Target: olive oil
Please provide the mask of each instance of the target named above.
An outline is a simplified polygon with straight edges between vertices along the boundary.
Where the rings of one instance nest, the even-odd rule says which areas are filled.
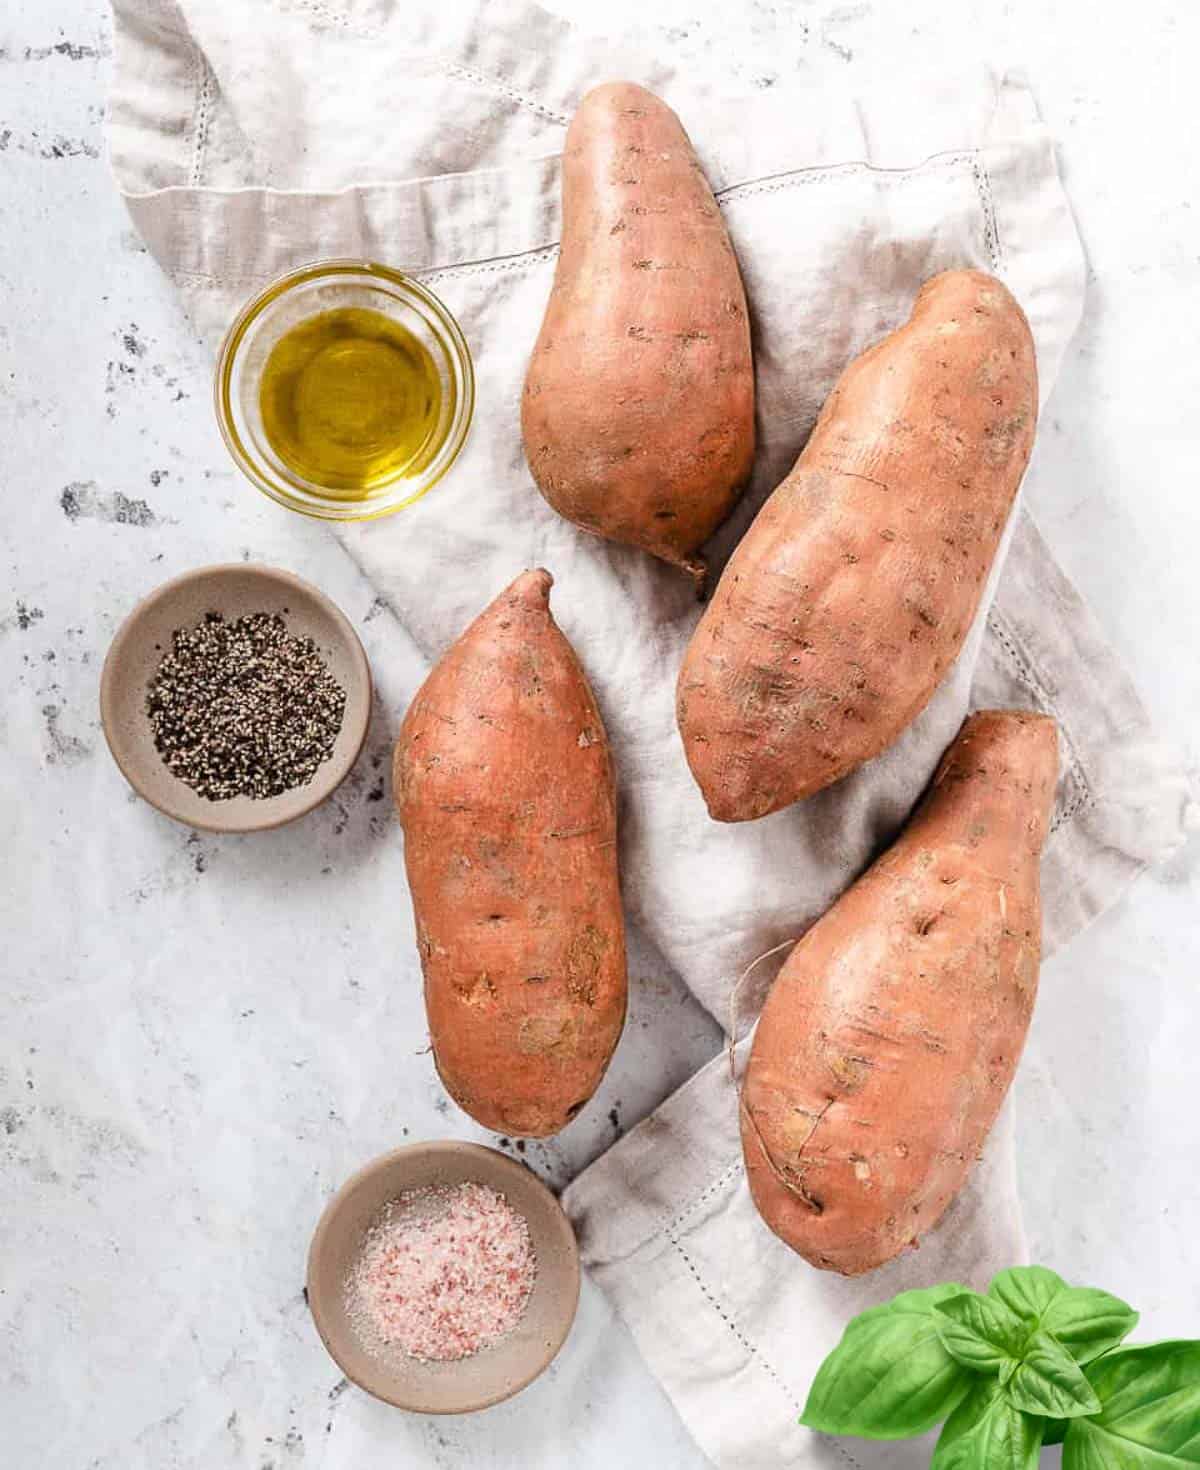
[[[274,452],[292,473],[311,483],[358,500],[397,479],[418,475],[437,451],[443,389],[435,361],[426,346],[401,323],[380,312],[358,306],[324,311],[288,330],[272,348],[261,375],[259,399],[263,431]]]

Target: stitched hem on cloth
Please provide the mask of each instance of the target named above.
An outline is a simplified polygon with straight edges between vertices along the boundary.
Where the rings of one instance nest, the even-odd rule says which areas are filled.
[[[993,270],[998,274],[1004,269],[996,216],[983,148],[938,152],[904,168],[883,167],[864,160],[801,167],[765,178],[736,183],[714,191],[714,197],[723,208],[746,199],[839,179],[868,175],[880,183],[899,187],[943,170],[964,169],[973,184],[980,204],[984,248]],[[449,174],[413,180],[359,184],[326,194],[252,186],[231,189],[197,189],[195,184],[171,186],[142,193],[122,191],[127,205],[137,215],[141,208],[181,193],[200,192],[210,200],[257,196],[278,201],[336,199],[380,193],[438,192],[489,173],[485,170],[467,174]],[[523,269],[557,257],[558,240],[546,239],[530,246],[481,259],[451,260],[411,268],[411,273],[427,281],[459,278],[495,271]],[[167,265],[171,278],[198,287],[227,288],[231,283],[248,284],[268,281],[280,273],[280,266],[237,273]],[[193,173],[200,169],[203,141],[198,124],[193,155]],[[212,80],[206,67],[197,107],[202,116],[205,110],[204,95]],[[558,160],[535,160],[528,167],[543,167]]]
[[[1053,817],[1049,830],[1050,837],[1076,816],[1095,804],[1095,798],[1068,721],[1046,691],[1045,681],[1039,677],[1027,655],[1023,653],[1016,632],[1000,612],[994,606],[988,616],[987,623],[999,646],[1004,652],[1017,680],[1027,691],[1038,708],[1054,717],[1058,726],[1062,744],[1066,747],[1070,774],[1077,792]]]
[[[732,1309],[717,1293],[683,1245],[677,1232],[688,1215],[713,1194],[735,1183],[741,1172],[741,1157],[726,1169],[685,1209],[664,1225],[663,1232],[688,1269],[703,1297],[746,1353],[748,1361],[753,1363],[763,1372],[784,1398],[791,1413],[798,1418],[804,1406],[762,1349],[747,1333]],[[846,1463],[860,1470],[860,1461],[834,1436],[820,1435],[821,1440],[832,1447]]]

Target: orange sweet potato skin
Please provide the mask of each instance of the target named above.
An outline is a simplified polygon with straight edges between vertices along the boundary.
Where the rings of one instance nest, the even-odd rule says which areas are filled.
[[[750,473],[754,449],[754,380],[745,297],[738,266],[716,202],[679,120],[663,102],[637,85],[612,82],[586,94],[569,128],[564,154],[562,247],[549,302],[529,367],[522,402],[522,434],[528,464],[545,498],[560,514],[593,533],[641,548],[703,579],[704,564],[692,555],[727,516]]]
[[[1014,1075],[1034,1005],[1040,957],[1039,857],[1047,831],[1057,775],[1057,729],[1052,719],[1023,712],[993,711],[971,716],[946,754],[927,798],[897,842],[798,943],[771,989],[755,1035],[740,1102],[742,1143],[752,1196],[767,1225],[813,1265],[851,1276],[888,1262],[937,1223],[974,1164]]]
[[[924,707],[963,645],[1032,448],[1037,414],[1037,374],[1032,336],[1020,307],[999,280],[967,269],[936,276],[922,287],[908,323],[856,359],[836,384],[794,469],[769,498],[731,559],[690,643],[677,682],[678,721],[688,762],[715,820],[745,821],[778,810],[831,784],[887,748]]]
[[[545,1136],[562,1128],[594,1093],[619,1038],[626,1009],[626,957],[617,863],[615,779],[606,732],[585,673],[549,611],[550,574],[542,570],[525,572],[483,612],[434,667],[406,714],[394,754],[394,791],[402,826],[434,1058],[445,1087],[464,1110],[486,1127],[512,1135]]]

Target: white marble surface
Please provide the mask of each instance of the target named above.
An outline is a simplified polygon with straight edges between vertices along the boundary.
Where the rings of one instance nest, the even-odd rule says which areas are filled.
[[[103,162],[102,116],[110,31],[103,0],[0,5],[0,476],[6,585],[0,593],[3,968],[0,1043],[0,1405],[6,1463],[22,1470],[339,1467],[337,1416],[384,1413],[344,1389],[311,1330],[300,1293],[307,1236],[321,1199],[358,1161],[408,1136],[484,1136],[445,1104],[431,1072],[410,958],[395,952],[408,907],[380,764],[417,670],[350,562],[323,530],[262,503],[229,469],[209,411],[209,366],[128,224]],[[797,70],[836,70],[853,54],[977,54],[1026,66],[1054,130],[1091,265],[1086,324],[1047,414],[1035,514],[1137,677],[1153,714],[1200,765],[1195,426],[1200,384],[1191,338],[1200,313],[1200,235],[1188,189],[1200,172],[1200,138],[1185,123],[1185,64],[1200,40],[1193,7],[1147,0],[1133,25],[1105,27],[1085,3],[846,5],[715,7],[611,0],[611,22],[640,21],[655,46],[688,55],[718,49],[741,75],[771,85]],[[1195,1097],[1200,843],[1142,881],[1123,903],[1051,962],[1018,1089],[1024,1198],[1034,1257],[1123,1294],[1144,1312],[1140,1336],[1200,1335],[1200,1218]],[[105,753],[95,714],[98,668],[114,627],[139,594],[187,566],[243,556],[282,563],[322,584],[359,625],[381,685],[374,729],[354,781],[336,804],[277,834],[237,840],[187,834],[130,797]],[[588,1290],[573,1339],[551,1374],[516,1401],[466,1421],[392,1417],[398,1465],[458,1467],[646,1464],[684,1470],[705,1464],[598,1293]],[[605,1088],[563,1141],[528,1149],[538,1171],[559,1182],[716,1047],[715,1031],[671,978],[635,956],[632,1022]],[[595,26],[584,0],[555,0],[554,9]]]

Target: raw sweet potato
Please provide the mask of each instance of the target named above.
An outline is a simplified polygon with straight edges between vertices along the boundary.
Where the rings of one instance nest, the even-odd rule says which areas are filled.
[[[856,359],[836,384],[794,469],[769,498],[731,559],[689,645],[678,679],[678,719],[687,758],[713,818],[726,822],[758,818],[828,786],[889,746],[927,703],[967,635],[1031,450],[1038,404],[1034,343],[1021,309],[1002,283],[976,270],[939,274],[921,289],[909,322]]]
[[[754,384],[746,303],[738,267],[719,209],[679,120],[663,102],[637,85],[613,82],[588,92],[569,127],[563,161],[562,246],[549,304],[531,360],[522,401],[522,432],[527,460],[542,494],[559,513],[592,533],[637,546],[703,580],[704,563],[692,555],[729,513],[751,469],[754,447]]]
[[[1052,719],[1023,712],[993,710],[970,717],[943,759],[929,794],[895,845],[809,930],[790,955],[768,995],[754,1039],[741,1097],[742,1143],[753,1199],[768,1226],[813,1265],[851,1276],[887,1262],[935,1225],[963,1183],[996,1117],[1020,1057],[1036,994],[1040,954],[1039,857],[1047,832],[1057,773],[1057,729]]]
[[[594,1093],[621,1033],[626,1005],[625,939],[618,878],[614,776],[606,732],[585,673],[549,610],[550,573],[540,570],[525,572],[480,615],[434,667],[406,713],[394,755],[394,784],[425,984],[425,997],[435,1063],[448,1092],[479,1123],[503,1133],[543,1137],[562,1128]]]

